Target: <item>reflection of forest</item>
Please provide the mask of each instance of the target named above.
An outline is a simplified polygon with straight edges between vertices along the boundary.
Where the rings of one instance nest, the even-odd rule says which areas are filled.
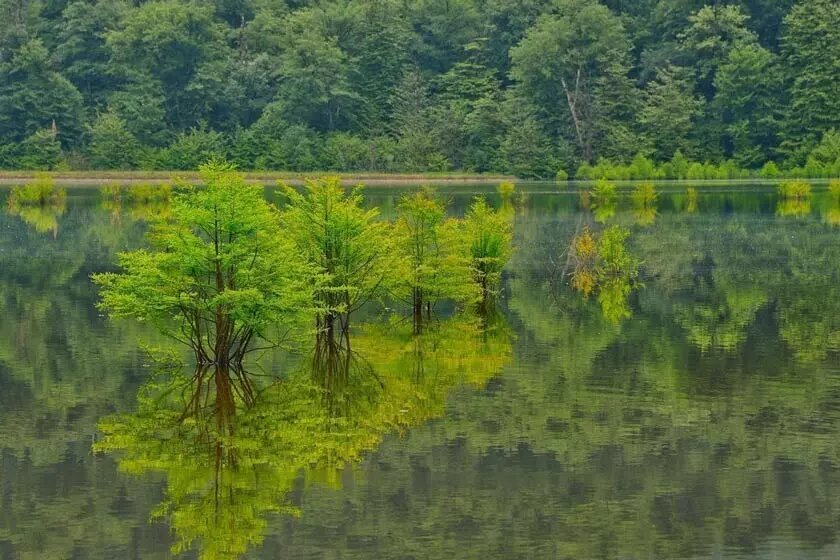
[[[17,217],[0,214],[0,385],[0,489],[0,558],[168,558],[171,539],[165,522],[147,523],[156,507],[180,541],[195,538],[207,556],[261,541],[264,557],[387,558],[497,557],[630,558],[709,556],[729,548],[747,555],[782,558],[831,557],[840,531],[840,438],[840,231],[823,218],[830,209],[815,195],[810,216],[777,216],[773,195],[700,195],[693,214],[676,197],[662,196],[655,221],[641,228],[625,199],[605,222],[630,228],[629,247],[642,262],[640,288],[628,297],[632,316],[615,325],[604,317],[599,303],[562,288],[552,297],[547,274],[551,255],[575,233],[577,197],[531,197],[517,209],[517,255],[509,268],[504,303],[515,337],[512,362],[498,378],[505,345],[476,338],[476,346],[463,346],[463,331],[478,334],[477,327],[442,322],[440,337],[423,343],[386,325],[369,327],[352,340],[359,357],[346,385],[329,392],[302,371],[290,380],[295,390],[271,390],[235,433],[236,468],[220,481],[233,505],[216,523],[236,523],[235,540],[218,530],[209,541],[199,520],[214,510],[215,458],[189,437],[158,440],[135,456],[135,471],[148,471],[144,459],[165,450],[172,459],[150,466],[168,476],[120,477],[110,456],[89,453],[97,421],[106,413],[127,411],[148,372],[136,347],[141,328],[128,323],[104,322],[93,310],[95,294],[86,277],[111,262],[115,251],[141,243],[142,225],[114,226],[107,212],[69,203],[56,238],[40,234]],[[298,520],[266,514],[277,510],[298,514]],[[131,471],[131,451],[121,465]]]

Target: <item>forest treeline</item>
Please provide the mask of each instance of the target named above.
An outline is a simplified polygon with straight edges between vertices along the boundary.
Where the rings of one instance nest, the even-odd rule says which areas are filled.
[[[694,164],[694,178],[728,178],[753,174],[840,175],[840,5],[834,0],[743,0],[706,5],[700,0],[219,0],[201,2],[178,0],[0,0],[0,168],[61,169],[193,169],[208,158],[225,158],[243,169],[400,172],[457,171],[510,173],[521,177],[612,176],[678,178]]]

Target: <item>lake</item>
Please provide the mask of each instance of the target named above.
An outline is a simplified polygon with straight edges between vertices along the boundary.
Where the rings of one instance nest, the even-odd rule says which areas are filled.
[[[458,321],[447,308],[439,310],[439,328],[420,341],[405,335],[380,306],[368,306],[354,344],[362,362],[321,398],[280,396],[285,406],[265,413],[272,437],[239,434],[236,468],[214,469],[204,447],[189,439],[162,442],[131,439],[132,452],[92,452],[104,424],[134,411],[154,370],[141,346],[164,343],[146,324],[106,319],[95,307],[97,293],[88,276],[112,268],[118,251],[143,247],[147,219],[166,211],[165,205],[112,204],[93,188],[69,188],[65,205],[6,212],[7,188],[0,193],[0,560],[48,559],[281,558],[369,559],[540,558],[587,559],[835,559],[840,555],[840,203],[819,186],[806,202],[781,201],[770,185],[698,187],[694,196],[678,185],[664,186],[655,204],[639,207],[624,190],[614,205],[601,205],[565,186],[527,184],[507,202],[514,216],[515,253],[505,272],[500,317],[490,333]],[[627,229],[626,247],[640,262],[638,279],[587,297],[569,285],[569,246],[575,236],[614,225]],[[475,195],[484,193],[494,206],[503,204],[493,187],[442,187],[453,214],[462,214]],[[368,189],[367,200],[390,218],[405,187]],[[267,355],[261,367],[275,373],[300,369],[301,356]]]

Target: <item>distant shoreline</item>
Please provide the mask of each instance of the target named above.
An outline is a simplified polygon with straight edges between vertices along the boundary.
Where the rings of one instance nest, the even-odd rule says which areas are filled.
[[[456,173],[404,174],[368,173],[347,174],[324,172],[293,173],[289,172],[243,172],[248,182],[272,184],[280,180],[293,184],[302,184],[308,179],[326,176],[339,176],[343,184],[352,185],[361,183],[367,185],[403,185],[427,182],[438,184],[493,184],[505,181],[516,181],[516,177],[504,175],[460,174]],[[148,183],[183,181],[196,184],[200,182],[199,173],[190,171],[61,171],[43,172],[25,171],[0,171],[0,185],[15,185],[26,184],[43,175],[51,177],[55,183],[67,186],[77,185],[82,186],[114,184],[128,185]]]
[[[593,180],[569,180],[558,183],[550,179],[521,179],[511,175],[440,173],[416,174],[394,173],[368,173],[344,174],[332,172],[308,172],[304,173],[282,172],[243,172],[247,182],[274,185],[278,180],[294,185],[301,185],[308,179],[338,175],[345,186],[360,184],[368,186],[408,186],[426,183],[437,185],[494,185],[504,181],[511,181],[524,184],[542,184],[555,183],[559,186],[584,186],[594,184]],[[190,171],[54,171],[48,172],[26,171],[0,171],[0,187],[29,184],[39,176],[48,175],[56,185],[85,187],[112,184],[127,186],[154,183],[186,182],[192,184],[200,184],[199,173]],[[830,179],[789,177],[767,178],[756,177],[733,179],[657,179],[609,180],[618,186],[626,186],[648,181],[658,185],[716,186],[749,185],[773,185],[784,181],[799,180],[818,185],[827,183]]]

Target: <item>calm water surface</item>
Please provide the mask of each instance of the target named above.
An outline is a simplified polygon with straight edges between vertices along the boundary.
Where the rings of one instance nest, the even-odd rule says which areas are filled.
[[[516,253],[506,272],[500,325],[480,336],[442,311],[439,330],[421,343],[399,334],[400,326],[377,327],[380,309],[368,309],[354,346],[371,370],[349,375],[335,397],[263,417],[268,430],[242,434],[236,468],[215,470],[205,448],[185,439],[163,443],[134,437],[132,452],[92,453],[104,419],[132,413],[152,370],[139,346],[161,340],[142,324],[106,320],[95,309],[97,294],[88,276],[112,268],[116,252],[142,246],[147,217],[166,211],[162,206],[104,204],[97,189],[69,189],[66,207],[36,208],[14,215],[6,212],[5,189],[0,197],[0,559],[108,559],[235,558],[241,550],[246,558],[402,559],[507,558],[629,559],[718,558],[835,559],[840,555],[840,206],[823,189],[807,204],[782,204],[770,188],[701,188],[695,200],[678,187],[668,187],[653,210],[636,208],[625,194],[614,208],[595,208],[577,194],[529,184],[514,197]],[[613,223],[629,229],[628,248],[643,262],[638,283],[609,297],[585,299],[562,281],[570,239],[585,228],[597,231]],[[369,189],[369,201],[391,217],[402,189]],[[462,213],[479,188],[445,189],[454,213]],[[268,357],[265,367],[275,371],[297,367],[292,357]],[[501,204],[493,189],[486,189],[493,204]]]

